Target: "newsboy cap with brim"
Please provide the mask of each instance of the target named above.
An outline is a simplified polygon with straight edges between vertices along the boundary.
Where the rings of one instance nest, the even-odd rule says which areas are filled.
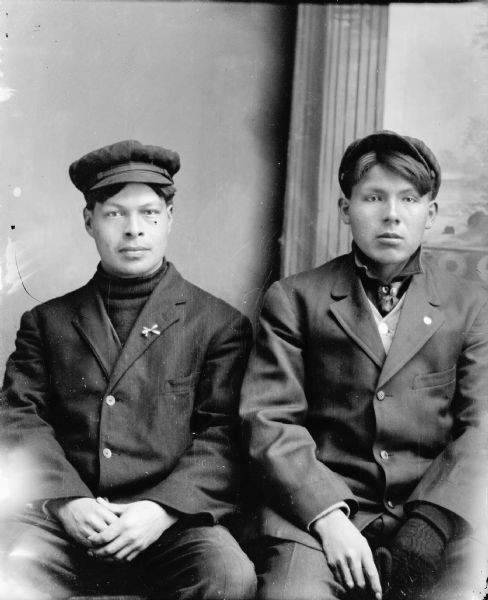
[[[134,140],[125,140],[90,152],[71,164],[69,168],[69,174],[73,183],[83,194],[115,184],[128,183],[139,183],[154,184],[165,186],[173,184],[173,177],[180,167],[180,158],[177,152],[154,145],[146,145]]]
[[[412,157],[419,162],[426,168],[432,179],[432,200],[436,197],[440,187],[441,181],[441,171],[440,166],[434,154],[421,140],[407,136],[403,136],[391,131],[383,130],[356,140],[348,146],[342,158],[339,169],[339,183],[343,192],[347,194],[351,192],[347,188],[347,174],[353,170],[358,160],[364,155],[373,151],[381,152],[390,151],[397,151]]]

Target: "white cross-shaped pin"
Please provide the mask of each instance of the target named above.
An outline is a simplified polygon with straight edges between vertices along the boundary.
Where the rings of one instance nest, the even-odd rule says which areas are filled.
[[[158,328],[158,324],[154,324],[150,327],[148,327],[144,326],[141,333],[144,337],[148,338],[149,334],[152,333],[156,335],[160,335],[161,333]]]

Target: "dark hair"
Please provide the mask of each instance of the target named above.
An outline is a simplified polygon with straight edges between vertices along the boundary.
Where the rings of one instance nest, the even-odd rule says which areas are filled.
[[[427,168],[421,163],[410,156],[397,151],[390,150],[386,151],[372,151],[365,154],[359,158],[352,169],[344,174],[344,188],[346,197],[350,197],[354,185],[358,184],[365,175],[375,166],[380,165],[399,176],[410,182],[418,192],[422,196],[432,191],[434,182]]]
[[[87,210],[93,210],[96,203],[103,204],[108,199],[119,193],[128,183],[117,183],[119,184],[114,184],[98,189],[96,189],[85,194],[86,206]],[[157,184],[147,183],[148,186],[161,198],[165,200],[167,206],[173,205],[173,199],[177,189],[172,185],[168,185],[162,186]]]

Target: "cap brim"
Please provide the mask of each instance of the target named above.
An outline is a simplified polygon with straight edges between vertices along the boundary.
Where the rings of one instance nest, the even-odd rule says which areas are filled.
[[[117,173],[113,173],[98,181],[86,191],[90,191],[103,188],[114,184],[133,183],[138,183],[155,184],[164,186],[173,185],[173,181],[162,174],[152,171],[131,169],[133,170]]]

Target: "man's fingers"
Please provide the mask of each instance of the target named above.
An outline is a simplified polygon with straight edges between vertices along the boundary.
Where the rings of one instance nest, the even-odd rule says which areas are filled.
[[[134,547],[129,545],[122,548],[122,549],[115,553],[108,547],[103,548],[89,551],[89,555],[95,558],[109,562],[130,562],[140,554],[141,549],[134,549]]]
[[[106,525],[110,525],[118,520],[119,517],[112,511],[103,506],[100,506],[100,515],[103,519]]]
[[[129,562],[138,556],[144,549],[145,548],[137,548],[137,549],[132,551],[126,559],[127,562]]]
[[[134,553],[135,549],[133,545],[131,544],[127,544],[126,546],[122,548],[119,552],[116,553],[115,558],[120,561],[128,560],[129,556]]]
[[[90,541],[90,537],[97,534],[97,533],[94,529],[86,527],[86,528],[81,529],[76,537],[77,540],[83,545],[90,548],[92,547],[92,542]]]
[[[346,560],[351,574],[354,581],[355,585],[361,589],[365,587],[365,580],[363,571],[363,567],[359,556],[347,556]]]
[[[352,590],[356,588],[363,589],[369,585],[375,596],[376,600],[381,600],[382,596],[382,591],[378,573],[372,558],[367,555],[363,557],[348,554],[330,564],[331,569],[336,580],[347,590]]]
[[[120,523],[117,518],[117,521],[110,525],[106,527],[102,531],[89,536],[88,539],[93,545],[98,546],[104,546],[108,544],[114,540],[120,535],[121,531]]]
[[[120,537],[109,543],[103,546],[92,549],[91,554],[92,556],[100,558],[117,558],[117,554],[125,549],[127,545],[127,541],[125,541]]]
[[[128,563],[129,562],[131,561],[135,558],[140,554],[142,550],[141,549],[137,549],[130,553],[126,559]]]
[[[347,587],[342,574],[341,570],[337,564],[337,566],[330,563],[329,562],[329,566],[336,581],[338,583],[347,590]]]
[[[350,590],[354,588],[354,581],[348,564],[344,558],[336,564],[336,568],[339,573],[342,583],[345,588]]]
[[[101,497],[97,497],[96,501],[102,506],[107,509],[115,515],[120,516],[128,508],[129,504],[122,504],[112,503],[105,499]]]
[[[364,573],[369,584],[375,596],[376,600],[381,600],[382,596],[382,589],[380,580],[378,572],[372,556],[373,555],[367,555],[363,560],[363,567]]]
[[[95,535],[105,530],[110,523],[106,522],[105,515],[94,515],[91,520],[90,524],[93,530],[89,535]],[[117,517],[114,516],[114,519],[117,520]]]

